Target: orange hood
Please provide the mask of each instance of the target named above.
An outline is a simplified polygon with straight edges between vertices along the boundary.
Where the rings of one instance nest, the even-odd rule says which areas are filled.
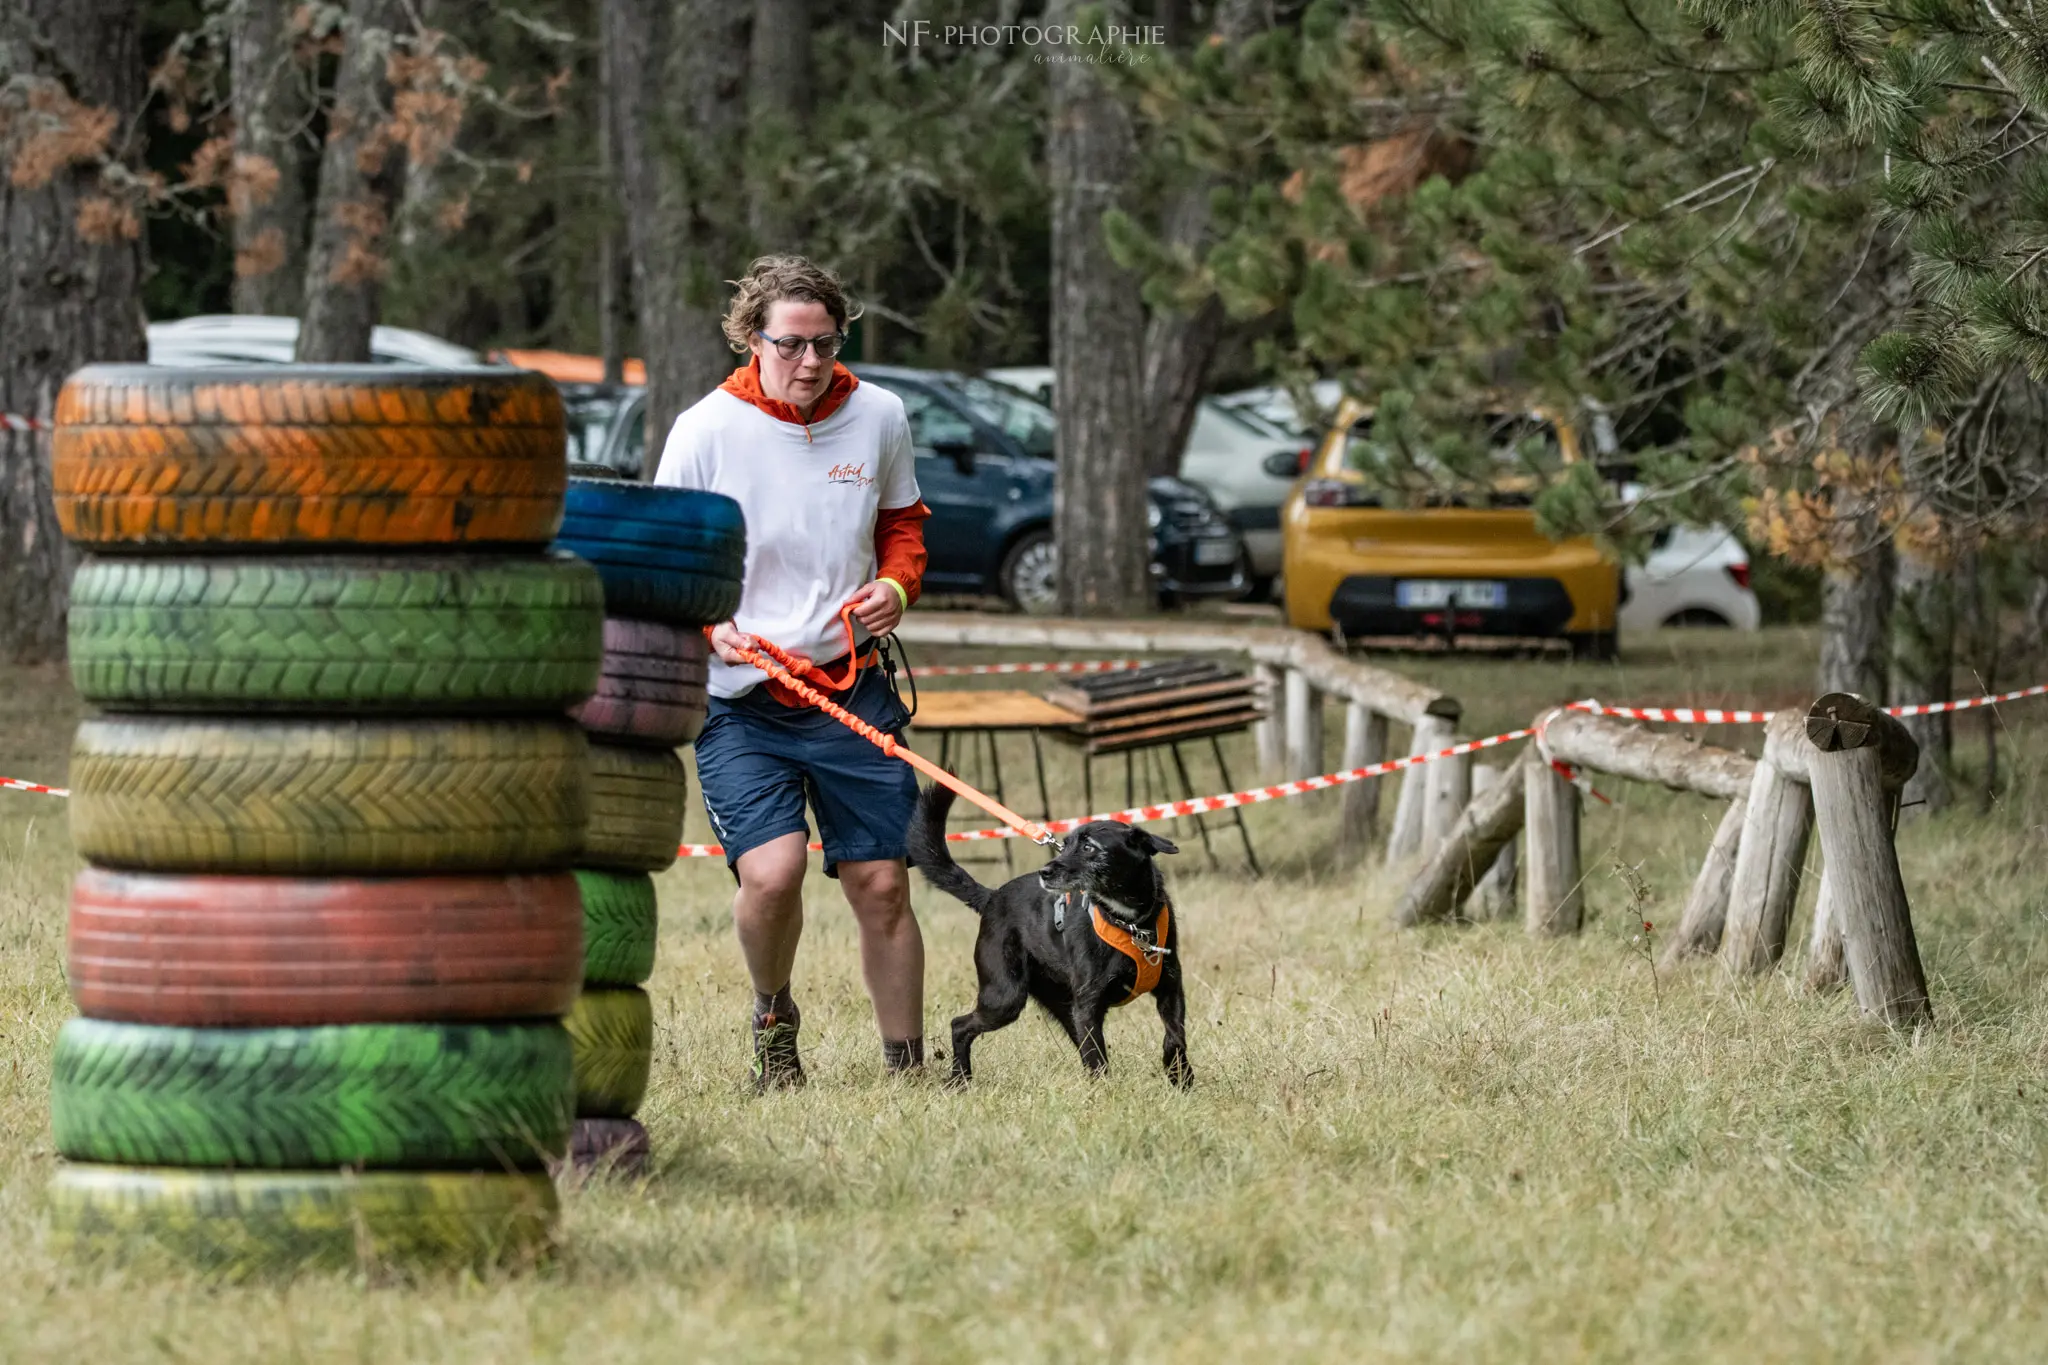
[[[759,371],[759,359],[755,356],[746,366],[736,370],[720,385],[721,389],[752,405],[772,418],[804,427],[808,441],[810,425],[825,420],[842,406],[860,381],[842,364],[834,363],[827,387],[807,422],[797,405],[768,397],[762,390]]]

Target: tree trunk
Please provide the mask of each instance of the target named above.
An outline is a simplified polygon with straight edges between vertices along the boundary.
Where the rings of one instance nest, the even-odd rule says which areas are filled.
[[[1956,612],[1953,566],[1939,562],[1933,555],[1902,543],[1897,549],[1896,598],[1893,615],[1892,686],[1889,700],[1895,705],[1943,700],[1951,696]],[[1901,719],[1921,748],[1920,768],[1902,796],[1905,806],[1931,812],[1945,808],[1951,802],[1951,715],[1942,713]]]
[[[611,47],[601,34],[598,49],[599,78],[596,92],[598,151],[606,186],[604,214],[597,259],[597,300],[602,380],[613,387],[623,383],[630,289],[626,275],[630,267],[623,223],[617,217],[621,180],[615,121],[618,101],[612,96],[615,84]]]
[[[303,180],[303,132],[310,110],[305,78],[293,57],[293,7],[270,0],[235,0],[230,19],[232,109],[237,168],[229,196],[235,265],[232,301],[237,313],[296,316],[303,302],[308,208]],[[260,170],[265,163],[276,171],[275,184],[259,193],[269,177]]]
[[[812,107],[811,0],[754,0],[748,96],[749,225],[758,248],[769,253],[801,253],[807,231],[795,191],[783,176],[802,147],[810,126]]]
[[[1847,692],[1874,698],[1886,696],[1888,629],[1892,598],[1892,557],[1889,542],[1879,537],[1874,513],[1867,512],[1846,517],[1837,529],[1838,552],[1824,570],[1821,662],[1818,688],[1822,693]]]
[[[645,478],[652,479],[663,441],[676,416],[718,385],[735,363],[719,327],[729,297],[725,283],[747,266],[743,168],[751,7],[724,0],[605,0],[601,16],[615,80],[614,122],[641,343],[647,375]]]
[[[314,363],[364,363],[370,360],[372,334],[381,308],[381,286],[388,269],[392,221],[404,181],[405,159],[402,147],[385,142],[389,92],[385,74],[393,30],[406,11],[400,0],[349,0],[342,56],[320,169],[319,194],[305,279],[305,303],[294,359]]]
[[[1227,325],[1225,309],[1213,293],[1183,310],[1157,308],[1147,322],[1142,355],[1147,470],[1154,476],[1177,475],[1208,377]],[[1219,177],[1201,170],[1173,197],[1162,224],[1162,240],[1169,250],[1200,260],[1207,251],[1211,202]],[[1256,30],[1265,11],[1256,0],[1218,0],[1212,33],[1215,39],[1231,46],[1242,42]],[[1165,17],[1169,41],[1178,42],[1178,31],[1188,31],[1185,11]]]
[[[1052,194],[1051,334],[1058,430],[1054,530],[1060,553],[1059,582],[1062,611],[1081,616],[1133,615],[1151,608],[1141,373],[1144,326],[1138,278],[1113,259],[1105,238],[1103,215],[1120,204],[1137,171],[1132,120],[1094,65],[1078,62],[1052,62],[1048,160]],[[1050,26],[1079,23],[1077,0],[1055,0],[1044,21]],[[1128,15],[1119,3],[1100,16],[1103,22],[1121,23]]]
[[[82,205],[102,196],[97,158],[60,165],[45,183],[23,183],[0,176],[0,272],[0,411],[47,421],[65,376],[88,362],[140,360],[146,356],[140,293],[143,264],[142,236],[115,228],[88,242],[77,229]],[[133,160],[124,140],[136,125],[145,94],[137,7],[132,0],[10,0],[0,11],[0,85],[61,89],[84,107],[114,114],[110,158]],[[71,557],[57,527],[50,491],[50,433],[0,424],[0,659],[25,664],[63,656]]]

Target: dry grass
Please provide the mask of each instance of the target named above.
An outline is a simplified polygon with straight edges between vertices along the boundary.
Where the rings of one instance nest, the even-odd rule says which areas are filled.
[[[1253,812],[1275,875],[1258,884],[1181,858],[1197,1090],[1180,1097],[1158,1075],[1156,1022],[1142,1004],[1112,1019],[1113,1078],[1090,1085],[1050,1026],[1035,1018],[982,1044],[972,1093],[886,1082],[857,976],[849,918],[821,877],[799,977],[814,1086],[764,1103],[740,1094],[745,993],[726,919],[729,884],[716,865],[685,865],[664,876],[662,962],[652,986],[663,1031],[648,1119],[660,1168],[644,1185],[593,1185],[569,1195],[565,1253],[536,1274],[395,1281],[373,1272],[231,1288],[171,1273],[60,1263],[47,1249],[47,1057],[68,1005],[60,978],[63,896],[71,859],[55,801],[0,793],[0,1232],[0,1359],[497,1361],[1246,1359],[2037,1360],[2048,1337],[2048,1025],[2042,771],[2048,702],[2006,712],[2009,785],[1987,816],[1966,810],[1907,826],[1904,857],[1941,1022],[1916,1040],[1859,1023],[1848,1000],[1803,998],[1790,971],[1754,984],[1725,983],[1710,966],[1654,982],[1615,862],[1641,866],[1653,922],[1674,915],[1715,816],[1703,801],[1603,782],[1617,800],[1586,821],[1591,921],[1578,941],[1536,945],[1510,925],[1397,934],[1386,925],[1395,879],[1327,870],[1334,797],[1315,797]],[[1570,697],[1793,700],[1812,668],[1809,640],[1775,634],[1643,642],[1622,669],[1502,661],[1410,662],[1467,699],[1475,731],[1524,721],[1540,703]],[[55,674],[0,676],[0,774],[57,778],[74,705]],[[932,1030],[969,1000],[969,917],[956,904],[919,898],[931,951]]]

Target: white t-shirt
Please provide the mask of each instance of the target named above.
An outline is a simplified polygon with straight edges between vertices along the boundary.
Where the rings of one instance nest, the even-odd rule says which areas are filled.
[[[662,451],[655,484],[712,491],[735,498],[745,513],[747,548],[743,593],[733,622],[741,630],[823,663],[845,652],[845,634],[838,615],[845,601],[877,575],[874,535],[877,510],[909,507],[920,501],[910,431],[900,397],[874,384],[860,382],[830,417],[806,427],[775,418],[720,388],[678,416]],[[725,664],[714,655],[710,660],[709,692],[721,698],[736,697],[763,679],[753,666]],[[856,644],[869,638],[856,622]]]

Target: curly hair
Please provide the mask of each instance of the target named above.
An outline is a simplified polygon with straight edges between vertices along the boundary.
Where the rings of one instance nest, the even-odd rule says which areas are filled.
[[[723,333],[734,353],[747,354],[757,332],[765,329],[771,305],[779,301],[814,302],[827,308],[840,332],[861,315],[862,308],[850,303],[839,279],[830,271],[799,255],[774,255],[755,258],[743,278],[727,282],[737,290],[722,322]]]

